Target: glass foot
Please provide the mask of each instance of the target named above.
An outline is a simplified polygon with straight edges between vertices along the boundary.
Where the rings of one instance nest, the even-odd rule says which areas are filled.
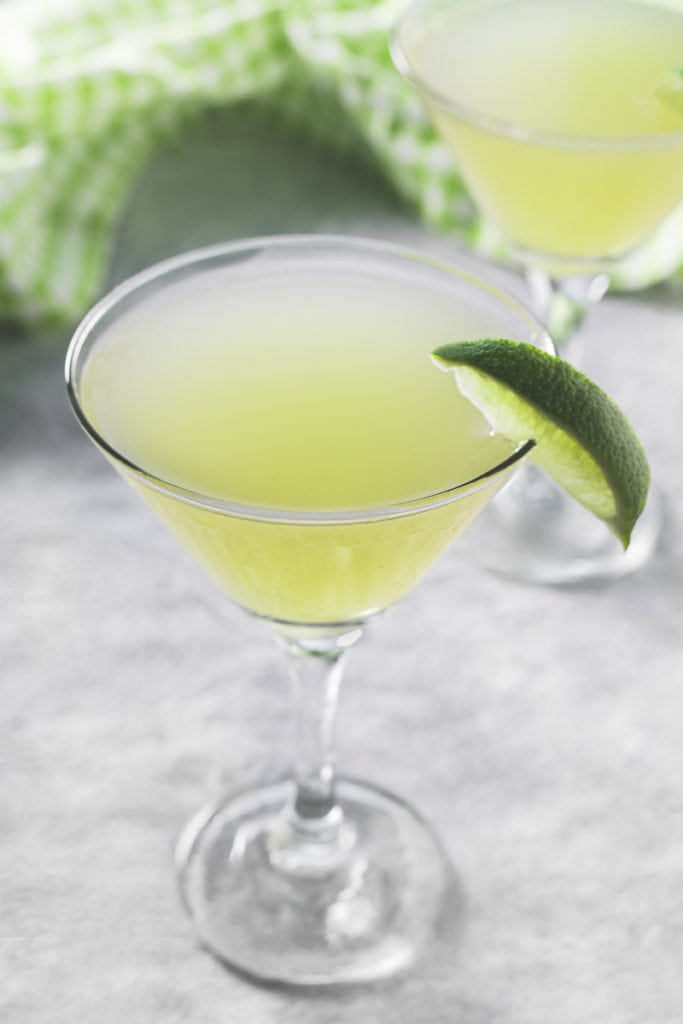
[[[182,896],[203,945],[222,961],[257,980],[311,986],[370,981],[391,976],[410,967],[435,934],[453,882],[453,873],[439,844],[425,822],[415,812],[390,795],[372,787],[341,780],[336,789],[337,802],[324,839],[306,839],[304,818],[292,829],[293,784],[285,782],[259,788],[197,815],[179,838],[177,859]]]
[[[532,465],[523,468],[480,516],[464,537],[460,548],[476,564],[503,577],[523,582],[556,585],[615,579],[635,572],[648,562],[656,547],[662,524],[661,502],[656,491],[651,490],[647,505],[634,530],[629,548],[625,551],[605,525],[589,513]]]

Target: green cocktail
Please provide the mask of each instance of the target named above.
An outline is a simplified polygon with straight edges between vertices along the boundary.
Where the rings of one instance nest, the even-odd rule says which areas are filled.
[[[547,344],[542,327],[512,300],[466,273],[414,253],[377,244],[312,237],[260,240],[194,253],[154,268],[115,291],[88,316],[72,341],[67,370],[72,402],[85,429],[144,500],[235,601],[270,624],[289,652],[299,708],[294,778],[244,794],[201,814],[183,835],[179,856],[184,897],[203,942],[223,960],[259,978],[317,985],[385,977],[410,965],[431,937],[447,900],[451,872],[438,843],[419,817],[401,802],[369,786],[334,779],[332,720],[344,653],[360,637],[365,620],[400,599],[508,477],[525,452],[495,434],[430,356],[437,345],[490,334]]]
[[[393,41],[394,61],[420,94],[431,119],[450,149],[472,196],[526,270],[536,310],[550,325],[560,353],[572,363],[580,362],[574,332],[589,305],[605,293],[613,264],[643,244],[683,200],[683,92],[677,93],[683,56],[683,9],[677,0],[417,0],[400,19]],[[471,554],[481,564],[506,576],[542,583],[561,583],[613,578],[639,569],[651,557],[659,535],[661,520],[655,494],[626,555],[604,529],[566,501],[564,494],[530,472],[523,474],[480,523]]]
[[[236,602],[260,616],[291,622],[324,623],[360,620],[398,600],[489,497],[493,486],[474,488],[458,502],[434,503],[430,497],[474,479],[512,454],[512,445],[492,433],[482,417],[429,358],[435,343],[500,334],[503,321],[459,297],[448,276],[407,268],[390,276],[360,259],[303,261],[286,270],[265,260],[257,273],[250,265],[205,270],[164,289],[113,322],[84,368],[80,396],[85,416],[116,450],[155,476],[212,500],[255,509],[235,516],[198,502],[183,502],[133,481],[143,497]],[[414,502],[412,515],[377,515],[377,509],[409,510]]]
[[[402,58],[426,100],[432,119],[453,151],[460,169],[480,207],[516,247],[566,269],[621,256],[640,244],[683,198],[683,111],[664,98],[669,72],[683,64],[683,11],[680,6],[624,0],[521,0],[437,2],[418,4],[406,19],[400,34]]]

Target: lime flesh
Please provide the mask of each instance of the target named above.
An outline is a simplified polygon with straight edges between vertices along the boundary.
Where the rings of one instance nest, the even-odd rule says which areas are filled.
[[[532,440],[536,443],[528,456],[574,498],[596,516],[604,521],[627,548],[634,526],[644,507],[648,492],[650,476],[647,458],[634,429],[619,406],[590,379],[563,360],[529,344],[502,339],[485,339],[445,345],[435,350],[433,357],[441,368],[454,372],[459,390],[479,408],[495,431],[513,442]]]
[[[662,83],[657,89],[656,93],[659,99],[678,112],[683,114],[683,68],[669,70],[663,78]]]

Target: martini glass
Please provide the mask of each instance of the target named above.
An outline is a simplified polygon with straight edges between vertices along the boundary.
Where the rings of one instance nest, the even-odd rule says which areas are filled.
[[[334,712],[345,658],[369,620],[397,602],[505,482],[529,449],[497,437],[429,356],[440,342],[497,334],[549,347],[543,327],[515,301],[464,271],[401,248],[335,237],[282,236],[193,252],[157,266],[120,286],[91,312],[75,334],[67,359],[68,390],[79,421],[107,458],[232,600],[265,623],[287,655],[294,691],[296,737],[291,778],[239,793],[199,812],[179,840],[178,858],[182,895],[202,943],[222,961],[256,979],[313,986],[384,978],[411,965],[442,924],[453,875],[439,842],[419,814],[380,788],[335,777]]]
[[[581,363],[576,331],[587,309],[606,292],[614,265],[644,243],[683,199],[683,115],[660,97],[668,76],[683,60],[683,9],[671,0],[420,0],[406,11],[391,42],[395,64],[415,87],[438,131],[451,149],[470,193],[490,222],[497,226],[526,271],[535,310],[547,325],[561,355],[576,365]],[[641,567],[651,556],[662,524],[659,505],[654,494],[626,553],[602,524],[594,520],[535,469],[529,466],[493,505],[472,534],[471,555],[481,564],[511,578],[549,584],[618,577]]]

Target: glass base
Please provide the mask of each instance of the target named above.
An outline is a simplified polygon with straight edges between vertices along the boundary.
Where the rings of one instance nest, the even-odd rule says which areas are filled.
[[[651,490],[647,505],[634,530],[627,551],[602,522],[594,517],[533,466],[525,466],[483,512],[461,541],[461,550],[476,564],[503,577],[523,582],[551,585],[606,581],[623,577],[638,570],[649,561],[656,547],[662,524],[662,509],[658,494]]]
[[[337,784],[337,805],[325,841],[307,841],[300,828],[292,829],[293,784],[285,781],[254,790],[195,816],[181,836],[176,854],[183,899],[203,945],[223,962],[257,980],[307,986],[319,986],[369,981],[389,977],[410,967],[436,933],[455,877],[439,844],[424,820],[396,798],[372,787],[342,780]]]

